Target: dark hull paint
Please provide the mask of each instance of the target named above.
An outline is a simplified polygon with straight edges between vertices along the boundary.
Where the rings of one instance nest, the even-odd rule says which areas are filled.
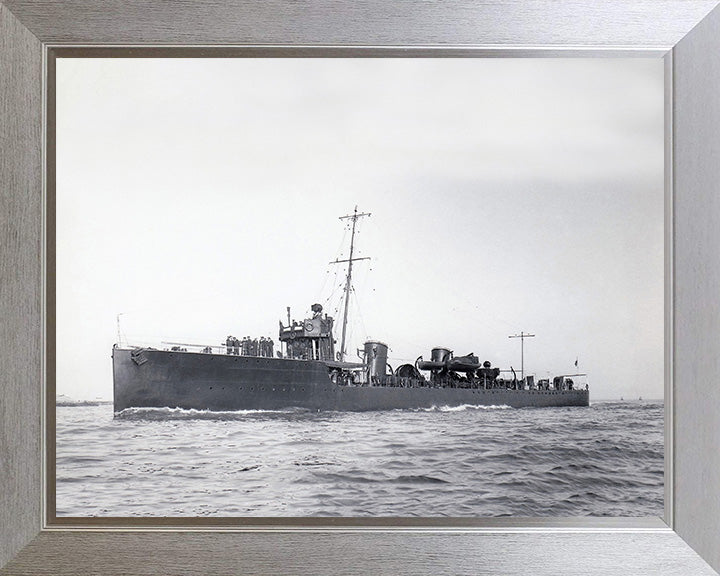
[[[215,410],[275,410],[296,407],[318,410],[361,411],[424,408],[436,406],[485,405],[504,405],[515,407],[584,406],[589,405],[589,393],[585,390],[559,391],[443,388],[421,387],[411,388],[376,386],[344,386],[331,383],[325,363],[315,361],[149,350],[143,350],[140,365],[131,358],[131,349],[114,348],[113,352],[114,408],[116,412],[132,407],[162,407]]]

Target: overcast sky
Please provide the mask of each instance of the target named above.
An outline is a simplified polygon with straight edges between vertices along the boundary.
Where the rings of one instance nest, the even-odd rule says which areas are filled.
[[[439,345],[519,371],[520,342],[507,336],[524,331],[537,335],[525,343],[525,369],[539,378],[573,372],[575,359],[591,385],[591,398],[663,398],[663,60],[659,59],[61,59],[57,63],[57,392],[77,399],[112,398],[111,348],[117,337],[116,317],[120,314],[123,338],[139,344],[167,341],[220,344],[227,335],[277,338],[278,320],[286,318],[286,305],[299,321],[316,301],[337,318],[344,269],[328,262],[348,255],[349,232],[338,218],[357,208],[373,215],[359,223],[358,254],[373,259],[356,264],[348,350],[355,350],[368,337],[389,343],[391,365],[412,361]]]

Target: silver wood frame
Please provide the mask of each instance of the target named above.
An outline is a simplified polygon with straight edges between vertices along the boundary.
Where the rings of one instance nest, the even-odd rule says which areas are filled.
[[[591,0],[560,3],[552,0],[460,0],[451,5],[434,0],[266,2],[237,1],[87,0],[0,0],[0,384],[0,558],[1,574],[199,574],[256,573],[523,574],[530,565],[534,574],[714,574],[720,563],[720,370],[720,195],[720,11],[717,0],[617,0],[600,4]],[[53,313],[52,289],[45,293],[45,266],[52,268],[53,251],[45,252],[45,236],[52,238],[52,226],[45,226],[45,179],[53,180],[53,139],[46,140],[46,72],[58,50],[131,46],[206,46],[208,53],[228,44],[263,55],[360,55],[429,56],[664,56],[666,73],[666,504],[664,522],[635,519],[533,519],[456,521],[391,519],[213,523],[146,521],[141,526],[118,522],[58,523],[51,512],[53,488],[45,458],[54,456],[54,446],[44,441],[46,428],[54,424],[52,407],[45,414],[45,365],[53,362],[43,321]]]

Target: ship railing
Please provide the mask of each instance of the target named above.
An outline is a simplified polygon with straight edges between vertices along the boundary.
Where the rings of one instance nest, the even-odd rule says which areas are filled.
[[[441,388],[453,388],[462,389],[508,391],[508,390],[519,391],[559,392],[576,391],[587,391],[589,388],[586,383],[579,385],[576,383],[572,389],[565,387],[556,390],[552,385],[549,389],[539,388],[537,386],[529,387],[526,385],[522,387],[518,386],[514,388],[511,381],[500,380],[492,383],[485,383],[480,380],[475,380],[471,382],[454,380],[449,379],[440,381],[435,381],[410,377],[403,377],[392,375],[386,375],[384,376],[375,376],[371,377],[369,382],[358,382],[356,385],[386,387],[393,387],[416,388],[420,387]]]
[[[422,378],[405,377],[390,375],[378,377],[371,377],[370,382],[365,384],[370,386],[387,387],[416,388],[433,386],[426,379]]]
[[[143,342],[137,341],[131,342],[123,342],[122,347],[135,348],[153,348],[164,351],[181,352],[202,353],[218,355],[232,355],[254,357],[275,357],[269,353],[269,348],[265,350],[257,350],[253,354],[243,350],[242,346],[229,346],[226,344],[208,344],[164,341],[156,342],[145,341]]]
[[[273,346],[269,344],[270,340],[262,341],[258,339],[252,339],[253,345],[249,348],[243,345],[243,341],[239,341],[237,345],[233,344],[226,344],[212,345],[192,343],[170,342],[163,342],[163,346],[170,346],[169,351],[186,352],[196,352],[221,355],[230,355],[252,357],[275,357]]]

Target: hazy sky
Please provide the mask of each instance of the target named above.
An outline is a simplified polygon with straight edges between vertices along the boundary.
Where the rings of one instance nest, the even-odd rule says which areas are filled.
[[[339,217],[355,207],[373,214],[359,223],[358,254],[373,259],[356,265],[349,351],[361,346],[366,337],[388,342],[393,368],[443,345],[462,355],[470,352],[503,368],[520,367],[520,342],[507,336],[524,331],[537,335],[525,344],[525,369],[540,378],[580,370],[588,373],[592,398],[663,397],[663,67],[661,59],[167,59],[58,59],[57,70],[57,392],[79,399],[112,396],[111,346],[117,339],[116,317],[120,313],[123,338],[142,345],[167,341],[220,344],[228,334],[277,337],[278,323],[290,305],[295,319],[304,318],[315,301],[336,317],[344,269],[328,263],[348,255],[349,234]]]

